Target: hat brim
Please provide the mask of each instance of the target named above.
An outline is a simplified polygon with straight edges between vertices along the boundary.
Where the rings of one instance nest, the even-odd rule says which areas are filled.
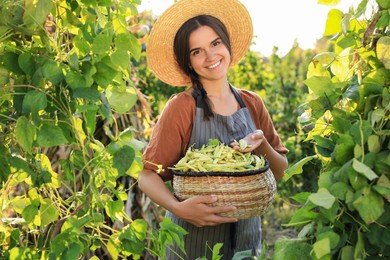
[[[231,66],[236,65],[246,53],[252,41],[253,33],[252,20],[245,6],[237,0],[180,0],[168,8],[158,19],[153,27],[146,45],[146,53],[148,66],[157,77],[162,81],[173,86],[187,86],[191,84],[190,78],[181,70],[176,61],[173,48],[173,44],[175,36],[180,27],[188,20],[199,15],[210,15],[219,19],[226,27],[230,37],[232,52]]]

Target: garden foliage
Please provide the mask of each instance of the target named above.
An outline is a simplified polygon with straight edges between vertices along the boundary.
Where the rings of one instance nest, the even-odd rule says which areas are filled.
[[[313,143],[315,149],[312,156],[304,158],[298,163],[290,167],[286,179],[301,173],[301,166],[312,160],[321,160],[322,166],[320,174],[312,173],[313,178],[318,178],[318,190],[314,193],[302,192],[292,198],[303,205],[293,216],[287,226],[301,227],[300,238],[312,246],[311,255],[313,259],[388,259],[390,255],[390,136],[389,112],[390,108],[390,1],[376,0],[373,10],[367,0],[362,0],[355,10],[351,9],[347,14],[335,9],[329,11],[324,35],[330,38],[333,47],[330,51],[317,54],[309,66],[305,83],[310,90],[304,112],[299,119],[301,125],[309,130],[305,141]]]

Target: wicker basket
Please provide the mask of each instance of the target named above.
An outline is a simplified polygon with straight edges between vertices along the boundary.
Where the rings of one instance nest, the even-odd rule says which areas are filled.
[[[180,200],[184,200],[194,196],[207,195],[214,195],[218,196],[218,201],[213,206],[231,205],[235,206],[238,210],[220,214],[222,216],[232,217],[240,219],[245,219],[263,215],[273,202],[276,192],[276,182],[272,172],[269,167],[268,160],[263,168],[256,171],[238,172],[183,172],[173,171],[173,188],[175,196]]]

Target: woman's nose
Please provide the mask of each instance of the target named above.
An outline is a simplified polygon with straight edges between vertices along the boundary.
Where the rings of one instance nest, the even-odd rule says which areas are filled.
[[[215,54],[213,50],[206,50],[206,57],[208,60],[212,60],[214,58]]]

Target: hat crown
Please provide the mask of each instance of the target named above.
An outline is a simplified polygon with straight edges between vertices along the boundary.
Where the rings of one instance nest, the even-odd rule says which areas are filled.
[[[231,67],[237,64],[246,53],[252,41],[253,33],[252,20],[247,10],[243,4],[237,0],[180,0],[171,6],[158,18],[151,31],[146,47],[146,51],[148,66],[157,77],[162,81],[173,86],[187,86],[191,84],[190,78],[181,69],[177,63],[173,48],[174,40],[177,32],[186,21],[194,17],[201,15],[210,15],[215,17],[223,23],[228,31],[231,43],[232,55]]]

